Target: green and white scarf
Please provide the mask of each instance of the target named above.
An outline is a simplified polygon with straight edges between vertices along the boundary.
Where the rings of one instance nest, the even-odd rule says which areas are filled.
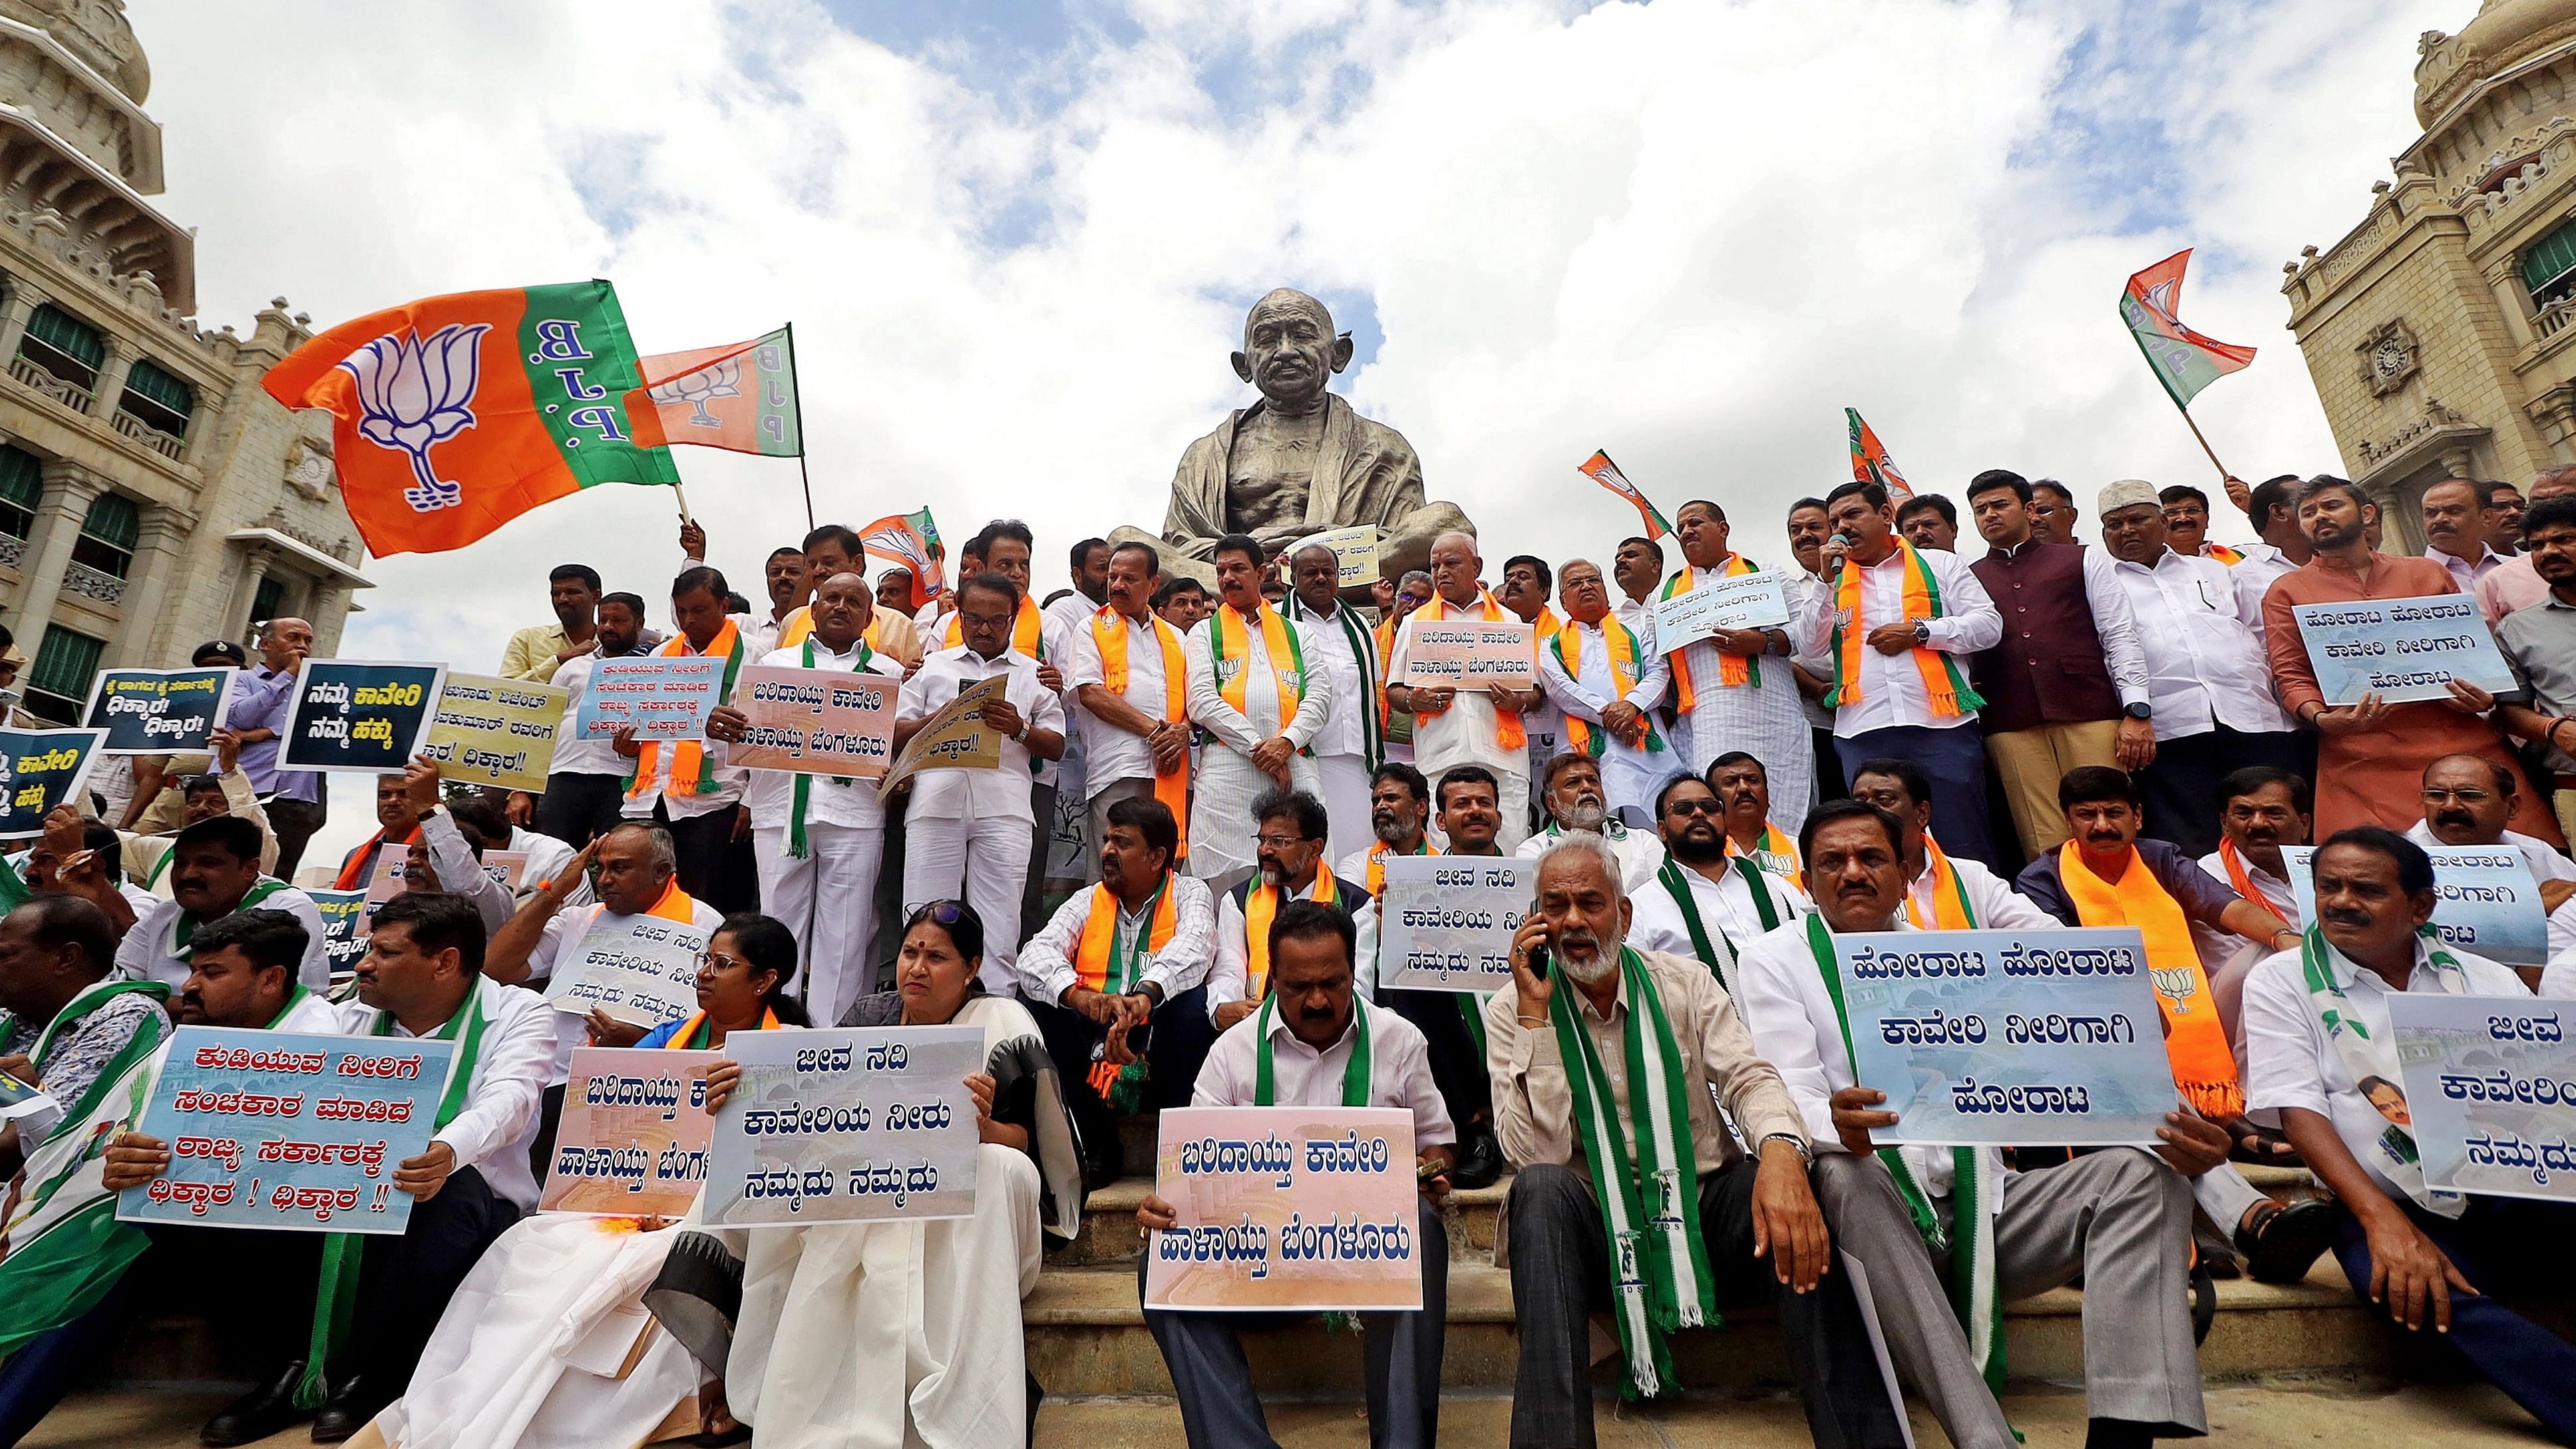
[[[336,1233],[324,1237],[305,1372],[293,1398],[299,1408],[316,1408],[323,1402],[325,1369],[347,1340],[354,1323],[357,1290],[366,1241],[363,1235]],[[432,1130],[444,1129],[460,1113],[467,1102],[485,1023],[479,977],[470,985],[464,1003],[430,1039],[458,1042]],[[389,1036],[395,1023],[392,1012],[379,1010],[371,1028],[363,1036]]]
[[[1738,953],[1723,931],[1710,932],[1699,909],[1690,883],[1678,861],[1668,856],[1656,874],[1659,883],[1674,902],[1683,919],[1696,956],[1709,967],[1721,988],[1730,990],[1726,968],[1733,965]],[[1765,934],[1783,924],[1760,867],[1750,857],[1736,856],[1727,862],[1747,883]]]
[[[1358,711],[1363,737],[1363,756],[1367,769],[1373,774],[1384,762],[1384,742],[1377,701],[1383,689],[1373,635],[1349,606],[1337,604],[1334,615],[1352,652],[1361,680],[1361,698]],[[1301,612],[1312,614],[1301,602],[1298,607]]]
[[[1990,1388],[1999,1393],[2007,1371],[2002,1304],[1997,1285],[1995,1215],[2000,1202],[2001,1159],[1994,1151],[1964,1146],[1949,1149],[1952,1162],[1952,1223],[1946,1228],[1900,1148],[1880,1148],[1877,1154],[1893,1178],[1913,1223],[1936,1259],[1945,1259],[1952,1307],[1967,1334],[1973,1361]],[[1810,948],[1833,1006],[1849,1064],[1857,1071],[1839,967],[1830,932],[1820,914],[1807,918]]]
[[[1653,980],[1636,950],[1622,948],[1619,965],[1629,1002],[1624,1027],[1628,1111],[1624,1124],[1591,1036],[1578,1018],[1577,988],[1556,960],[1550,1013],[1572,1092],[1575,1117],[1609,1246],[1614,1311],[1627,1369],[1623,1396],[1648,1399],[1676,1386],[1666,1336],[1680,1328],[1721,1325],[1698,1209],[1698,1181],[1685,1068]]]
[[[171,926],[170,945],[165,954],[174,958],[183,956],[197,928],[205,922],[194,913],[183,909],[176,915]],[[284,881],[261,876],[227,915],[252,909],[271,896],[289,887]]]
[[[794,777],[792,803],[786,853],[787,858],[805,860],[810,854],[807,827],[813,774],[799,772]],[[856,642],[856,656],[850,668],[853,673],[867,673],[874,655],[862,638]],[[810,633],[802,642],[802,666],[808,670],[817,668],[814,640]],[[835,787],[848,788],[855,784],[852,776],[832,775],[825,777]]]
[[[2355,1013],[2334,968],[2338,957],[2324,939],[2320,926],[2312,925],[2303,934],[2301,957],[2306,988],[2333,1045],[2355,1083],[2375,1076],[2392,1083],[2403,1081],[2396,1042],[2374,1038]],[[2425,1181],[2416,1142],[2407,1128],[2391,1123],[2379,1136],[2370,1154],[2370,1164],[2423,1209],[2447,1218],[2459,1218],[2469,1202],[2465,1194],[2432,1188]],[[2471,994],[2465,968],[2441,944],[2433,926],[2418,929],[2441,994]]]
[[[1344,1070],[1341,1105],[1349,1109],[1370,1105],[1372,1062],[1367,1004],[1355,995],[1353,999],[1352,1052]],[[1256,1024],[1256,1064],[1255,1107],[1276,1106],[1275,1049],[1271,1033],[1275,1015],[1275,997],[1264,1000]]]

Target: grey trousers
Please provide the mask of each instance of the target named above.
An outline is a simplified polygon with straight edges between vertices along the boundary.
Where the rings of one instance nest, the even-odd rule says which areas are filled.
[[[1518,1170],[1505,1208],[1520,1347],[1512,1415],[1511,1449],[1591,1449],[1595,1442],[1587,1315],[1611,1304],[1608,1253],[1603,1220],[1587,1175],[1557,1164],[1532,1164]],[[1829,1274],[1803,1295],[1777,1282],[1769,1259],[1753,1257],[1752,1197],[1757,1165],[1747,1158],[1699,1180],[1699,1212],[1719,1305],[1767,1301],[1774,1305],[1816,1449],[1888,1449],[1905,1438],[1845,1274]]]
[[[2007,1302],[2084,1278],[2082,1318],[2089,1417],[2150,1425],[2164,1438],[2207,1431],[2187,1298],[2193,1200],[2190,1184],[2149,1152],[2120,1148],[2081,1156],[2064,1165],[2009,1176],[1996,1222],[1998,1293]],[[1930,1252],[1908,1216],[1893,1179],[1877,1158],[1830,1151],[1820,1154],[1813,1173],[1817,1194],[1839,1247],[1860,1260],[1869,1276],[1882,1334],[1901,1378],[1926,1400],[1958,1449],[2011,1449],[2015,1442],[1992,1395],[1974,1368],[1968,1344]]]
[[[1429,1449],[1436,1443],[1445,1325],[1448,1249],[1446,1226],[1426,1198],[1419,1203],[1417,1240],[1423,1275],[1423,1310],[1361,1314],[1371,1449]],[[1147,1311],[1143,1316],[1164,1357],[1175,1387],[1190,1449],[1279,1449],[1267,1426],[1236,1329],[1286,1326],[1309,1314]],[[1147,1264],[1140,1259],[1138,1275],[1140,1298]]]

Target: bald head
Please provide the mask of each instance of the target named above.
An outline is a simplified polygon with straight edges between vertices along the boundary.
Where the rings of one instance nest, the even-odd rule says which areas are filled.
[[[270,620],[260,637],[259,647],[264,663],[273,671],[283,672],[295,669],[313,648],[314,632],[309,622],[294,616]]]
[[[1347,368],[1353,350],[1349,339],[1337,336],[1329,310],[1312,295],[1282,287],[1263,296],[1247,314],[1242,351],[1233,354],[1232,363],[1239,377],[1258,386],[1273,411],[1294,415],[1307,414],[1320,405],[1330,376]]]
[[[1317,298],[1296,289],[1283,287],[1272,290],[1257,301],[1247,315],[1245,329],[1247,346],[1251,342],[1254,329],[1264,321],[1292,317],[1304,317],[1326,335],[1332,335],[1333,323],[1328,307]]]
[[[1475,601],[1479,593],[1481,564],[1475,536],[1463,532],[1452,531],[1439,534],[1432,543],[1429,556],[1431,578],[1435,592],[1450,605],[1463,607]]]

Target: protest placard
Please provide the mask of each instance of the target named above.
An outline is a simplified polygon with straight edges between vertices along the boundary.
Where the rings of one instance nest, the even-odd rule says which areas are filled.
[[[2475,600],[2465,594],[2294,606],[2293,611],[2318,686],[2328,705],[2352,705],[2367,693],[2377,693],[2390,703],[2448,699],[2447,681],[2455,677],[2493,693],[2512,693],[2517,687]]]
[[[59,1110],[50,1098],[37,1086],[5,1071],[0,1071],[0,1122],[41,1115]],[[30,1138],[39,1134],[22,1133],[22,1137]]]
[[[83,716],[85,727],[106,731],[102,754],[117,755],[211,752],[210,734],[224,726],[238,671],[229,667],[162,670],[110,669],[99,672]]]
[[[299,670],[291,712],[280,742],[276,768],[295,771],[401,773],[418,751],[444,684],[445,665],[400,662],[306,659]]]
[[[574,949],[556,962],[545,993],[557,1009],[579,1017],[596,1008],[615,1020],[651,1027],[686,1016],[697,1009],[696,978],[698,960],[711,934],[688,923],[645,914],[614,919],[603,912],[594,919]]]
[[[1417,616],[1407,620],[1407,667],[1404,682],[1407,686],[1480,690],[1498,687],[1519,690],[1530,689],[1536,676],[1535,624],[1514,620],[1494,622],[1456,617],[1427,621]]]
[[[1781,574],[1766,570],[1743,575],[1696,582],[1690,590],[1659,600],[1653,607],[1656,648],[1668,653],[1686,644],[1710,639],[1717,629],[1745,629],[1784,626],[1790,621]]]
[[[2560,1003],[2527,997],[2489,998],[2406,992],[2386,994],[2402,1082],[2402,1101],[2387,1101],[2388,1083],[2364,1083],[2365,1097],[2394,1124],[2407,1117],[2427,1185],[2457,1192],[2576,1201],[2576,1045],[2568,1042]]]
[[[408,849],[390,849],[379,855],[375,872],[365,893],[365,915],[371,919],[377,907],[406,889],[409,865]],[[522,851],[486,851],[478,863],[486,876],[515,895],[521,888],[529,856]]]
[[[2518,849],[2509,843],[2492,846],[2424,846],[2434,865],[2436,904],[2431,924],[2445,944],[2509,965],[2545,966],[2549,953],[2548,913],[2541,900],[2538,882]],[[2301,921],[2318,920],[2312,871],[2315,846],[2283,847],[2284,860]]]
[[[573,1052],[553,1156],[540,1198],[539,1211],[622,1216],[678,1217],[686,1213],[705,1179],[714,1121],[706,1106],[706,1074],[714,1064],[728,1059],[722,1051],[578,1047]]]
[[[900,680],[873,673],[771,666],[746,666],[739,671],[732,705],[748,717],[744,738],[729,747],[729,763],[756,769],[876,779],[888,773]]]
[[[1190,1311],[1374,1311],[1420,1309],[1422,1287],[1412,1113],[1401,1108],[1197,1107],[1164,1110],[1158,1124],[1156,1194],[1172,1205],[1178,1226],[1150,1234],[1144,1301],[1148,1308]]]
[[[1336,586],[1344,589],[1369,586],[1380,578],[1379,532],[1372,524],[1318,532],[1299,540],[1289,550],[1290,555],[1309,547],[1320,546],[1334,551],[1339,571]]]
[[[172,1157],[166,1173],[121,1194],[116,1216],[123,1221],[399,1235],[407,1225],[413,1198],[391,1186],[398,1164],[426,1150],[456,1048],[450,1040],[343,1036],[187,1026],[174,1030],[137,1131],[165,1142]]]
[[[999,766],[1002,735],[982,723],[979,712],[986,701],[1006,699],[1007,678],[997,677],[962,685],[954,699],[931,716],[898,753],[879,785],[881,798],[886,798],[919,771],[931,768],[995,769]]]
[[[1871,1134],[1881,1144],[1987,1144],[2156,1145],[2155,1131],[2178,1097],[2162,1037],[2163,1022],[2139,930],[2124,928],[2051,931],[1954,931],[1833,935],[1857,1081],[1885,1093],[1899,1123]]]
[[[353,971],[358,959],[365,954],[369,908],[368,891],[317,889],[304,892],[314,903],[323,922],[330,969],[336,975]]]
[[[636,741],[702,740],[708,716],[719,702],[726,660],[720,656],[655,656],[595,660],[576,715],[575,730],[580,739],[607,741],[622,729],[632,729]]]
[[[924,1220],[971,1215],[976,1180],[977,1113],[963,1079],[987,1069],[981,1029],[951,1026],[740,1033],[728,1036],[727,1053],[743,1067],[741,1081],[715,1121],[703,1219],[711,1226],[754,1227],[885,1219]]]
[[[446,678],[421,752],[437,762],[441,778],[539,794],[546,788],[558,732],[571,695],[567,688],[521,680],[453,673]]]
[[[1516,857],[1416,856],[1385,856],[1385,890],[1380,903],[1377,973],[1384,989],[1488,992],[1511,987],[1510,944],[1533,900],[1536,860]]]
[[[41,835],[44,817],[56,807],[77,798],[106,731],[94,729],[27,730],[0,727],[0,838]]]

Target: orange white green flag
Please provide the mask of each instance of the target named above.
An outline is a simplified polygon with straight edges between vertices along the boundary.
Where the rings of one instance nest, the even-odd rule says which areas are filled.
[[[644,357],[640,362],[643,385],[623,398],[634,436],[644,445],[699,445],[769,456],[802,456],[801,420],[791,327],[749,341]]]
[[[2122,318],[2158,378],[2178,407],[2186,408],[2199,391],[2222,376],[2248,366],[2257,352],[2254,348],[2218,342],[2182,324],[2178,316],[2180,291],[2191,252],[2188,248],[2130,276],[2119,303]]]
[[[1598,450],[1578,467],[1578,471],[1632,504],[1640,513],[1644,526],[1644,537],[1653,541],[1672,531],[1672,525],[1635,484],[1628,480],[1604,451]]]
[[[1885,447],[1855,409],[1846,407],[1853,481],[1880,483],[1893,501],[1912,497],[1912,488],[1894,464]]]
[[[639,384],[638,360],[611,283],[596,281],[443,295],[362,316],[318,335],[267,371],[262,387],[288,408],[323,408],[334,414],[334,458],[346,507],[373,556],[446,551],[468,545],[532,508],[604,482],[676,486],[679,476],[668,451],[633,439],[619,398]]]
[[[944,549],[928,508],[913,513],[883,517],[858,529],[863,554],[907,568],[913,581],[911,607],[916,611],[945,591],[943,571]]]

